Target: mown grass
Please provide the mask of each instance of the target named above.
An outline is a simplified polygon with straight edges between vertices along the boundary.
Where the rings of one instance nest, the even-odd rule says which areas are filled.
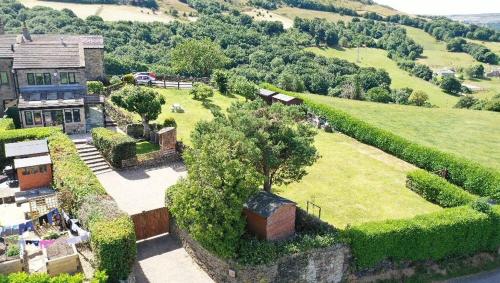
[[[326,12],[303,9],[291,7],[282,7],[272,12],[288,18],[292,20],[297,17],[309,19],[320,18],[325,19],[329,21],[335,22],[335,23],[341,20],[345,22],[350,22],[353,17],[351,16],[341,15],[337,13]],[[280,20],[279,18],[275,20]]]
[[[354,225],[370,221],[389,219],[409,218],[419,214],[436,211],[442,208],[428,202],[415,193],[405,187],[405,179],[406,173],[415,167],[373,147],[361,143],[340,133],[326,133],[322,131],[315,138],[315,143],[321,157],[315,164],[308,169],[308,174],[301,182],[275,188],[279,194],[296,202],[301,207],[306,209],[306,202],[310,201],[321,207],[321,219],[342,229],[349,225]],[[316,216],[319,211],[315,210]]]
[[[140,141],[136,143],[136,153],[139,154],[144,154],[159,150],[160,148],[159,144],[154,144],[148,141]]]
[[[418,143],[455,154],[493,168],[500,169],[500,113],[487,111],[480,111],[457,109],[431,108],[364,102],[310,94],[312,100],[343,110],[358,118]]]
[[[453,107],[458,100],[458,97],[446,94],[437,86],[431,83],[410,75],[406,71],[402,70],[397,66],[396,62],[388,58],[385,50],[370,48],[360,48],[360,61],[357,63],[357,48],[336,49],[330,48],[309,48],[307,49],[316,53],[316,54],[328,57],[335,57],[347,60],[363,67],[372,67],[385,69],[389,74],[392,80],[391,88],[398,88],[409,87],[415,90],[419,90],[423,91],[429,95],[429,99],[431,103],[440,107]]]

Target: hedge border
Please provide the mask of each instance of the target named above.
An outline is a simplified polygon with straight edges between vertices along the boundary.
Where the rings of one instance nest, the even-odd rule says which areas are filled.
[[[379,128],[361,120],[345,112],[323,104],[314,102],[305,95],[284,91],[274,86],[267,84],[262,84],[263,87],[276,91],[285,93],[295,97],[301,98],[308,107],[313,110],[316,114],[327,118],[329,122],[337,130],[366,144],[374,146],[386,152],[427,171],[434,172],[446,169],[448,173],[448,181],[466,190],[471,193],[492,198],[496,200],[500,200],[500,172],[494,169],[483,166],[475,162],[462,158],[450,153],[446,153],[437,149],[425,146],[412,142],[393,133]]]
[[[104,128],[94,128],[92,131],[92,137],[94,145],[103,155],[106,160],[111,163],[112,166],[118,168],[122,168],[122,161],[136,157],[136,140],[124,134],[117,132]]]

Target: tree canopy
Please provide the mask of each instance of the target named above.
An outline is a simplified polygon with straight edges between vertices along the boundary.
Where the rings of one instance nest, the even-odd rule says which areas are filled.
[[[213,70],[224,67],[230,61],[221,49],[219,45],[207,39],[200,40],[190,39],[179,45],[174,48],[171,53],[172,65],[174,69],[178,74],[185,75],[198,76],[196,77],[210,76]]]

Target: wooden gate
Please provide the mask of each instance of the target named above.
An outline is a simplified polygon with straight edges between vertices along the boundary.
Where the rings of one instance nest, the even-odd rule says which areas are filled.
[[[137,240],[141,240],[145,239],[169,232],[169,213],[166,207],[162,207],[164,208],[160,208],[148,211],[144,211],[141,213],[133,215],[131,217],[134,223]]]

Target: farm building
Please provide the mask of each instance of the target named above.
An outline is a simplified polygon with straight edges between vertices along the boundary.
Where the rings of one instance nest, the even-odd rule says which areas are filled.
[[[442,69],[444,70],[439,70],[435,71],[435,75],[438,77],[443,78],[451,78],[455,77],[455,71],[454,71],[450,69]]]
[[[247,227],[248,231],[256,235],[259,239],[263,239],[271,241],[285,239],[295,234],[296,204],[289,200],[268,192],[261,191],[247,202],[244,207],[244,212],[247,219]]]
[[[294,97],[279,93],[272,97],[272,103],[280,102],[286,105],[299,105],[303,103],[303,101],[299,98]]]
[[[273,103],[272,102],[272,97],[277,94],[278,94],[277,92],[265,89],[259,89],[259,97],[265,101],[269,104]]]

